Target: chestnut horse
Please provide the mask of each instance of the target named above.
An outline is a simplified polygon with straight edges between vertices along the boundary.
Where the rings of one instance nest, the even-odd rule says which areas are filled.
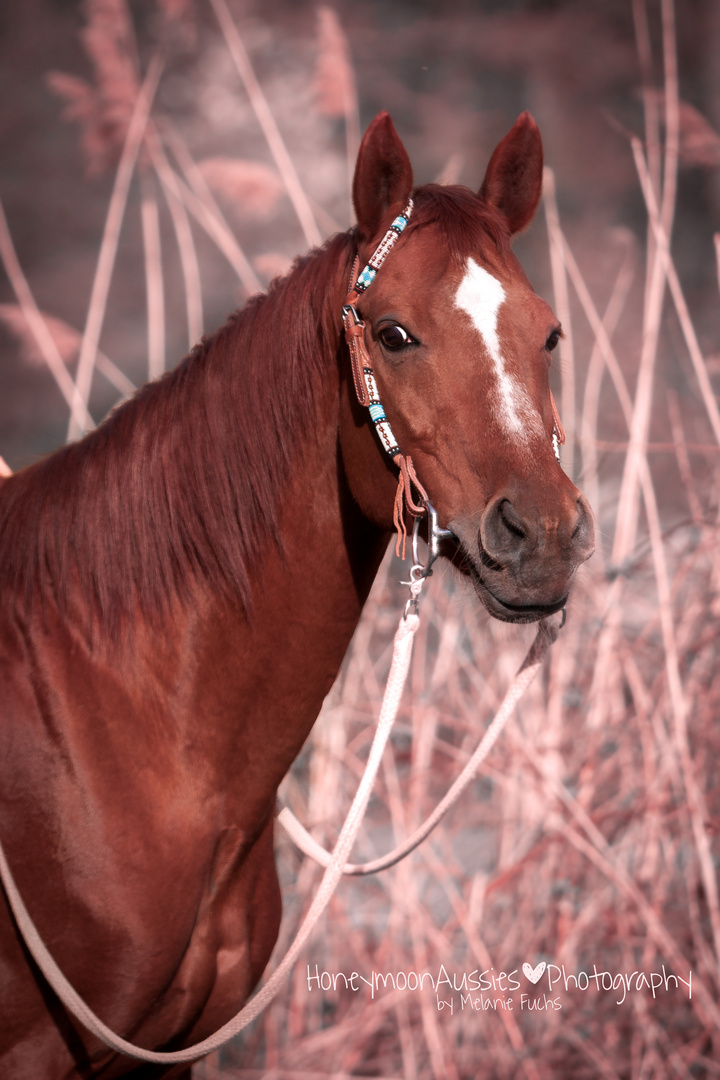
[[[171,1050],[202,1040],[231,1017],[258,982],[277,938],[281,901],[273,854],[273,819],[277,787],[299,751],[340,666],[392,530],[397,471],[355,394],[340,318],[355,255],[363,266],[412,194],[411,164],[387,114],[380,114],[363,138],[353,183],[358,226],[308,255],[192,352],[176,370],[146,387],[88,436],[4,481],[0,490],[1,611],[0,618],[0,836],[20,892],[46,945],[76,990],[113,1030],[146,1048]],[[593,524],[588,505],[556,461],[549,366],[561,330],[549,306],[536,296],[510,249],[511,237],[530,223],[541,195],[542,148],[535,122],[525,113],[494,151],[479,195],[459,186],[416,188],[412,218],[357,307],[379,393],[396,438],[451,535],[443,550],[470,579],[487,610],[504,621],[535,621],[564,607],[573,572],[593,551]],[[142,1066],[103,1047],[66,1013],[31,961],[4,906],[0,923],[0,1074],[4,1080],[189,1075],[188,1067]]]

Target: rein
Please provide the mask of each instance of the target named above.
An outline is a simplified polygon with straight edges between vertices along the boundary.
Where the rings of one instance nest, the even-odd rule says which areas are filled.
[[[368,874],[389,867],[413,850],[429,834],[466,787],[495,742],[516,705],[531,682],[559,628],[544,620],[496,715],[478,747],[433,813],[408,839],[385,856],[362,865],[347,862],[362,822],[379,766],[398,710],[410,664],[414,636],[419,626],[418,604],[421,590],[439,553],[440,540],[453,534],[438,525],[437,514],[415,472],[411,457],[401,452],[381,404],[373,370],[364,340],[364,324],[355,307],[406,226],[413,210],[412,199],[395,220],[361,273],[356,277],[359,260],[356,255],[349,291],[342,309],[343,326],[350,353],[355,391],[361,404],[367,407],[381,443],[400,471],[394,509],[398,553],[405,555],[407,532],[404,520],[405,508],[413,518],[412,563],[408,583],[410,595],[394,638],[392,663],[376,729],[364,773],[332,854],[316,843],[287,807],[276,818],[306,854],[326,867],[320,886],[287,953],[264,985],[231,1020],[206,1039],[179,1051],[159,1052],[143,1049],[117,1035],[93,1012],[67,979],[43,942],[22,899],[0,842],[0,877],[20,935],[41,972],[68,1012],[106,1046],[130,1057],[157,1064],[189,1063],[219,1048],[246,1028],[276,996],[344,874]],[[428,515],[428,555],[425,565],[419,560],[418,545],[420,520]],[[565,441],[553,400],[554,422],[553,443]]]

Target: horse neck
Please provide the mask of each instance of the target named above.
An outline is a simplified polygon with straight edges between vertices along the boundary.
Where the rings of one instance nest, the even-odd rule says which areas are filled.
[[[221,333],[199,359],[207,365],[203,410],[208,412],[208,385],[224,406],[219,429],[212,432],[212,445],[204,446],[199,461],[240,462],[211,508],[206,493],[218,480],[207,477],[193,488],[203,520],[213,511],[226,517],[225,533],[238,549],[217,548],[229,566],[240,551],[243,559],[242,591],[218,588],[222,581],[202,578],[181,621],[185,630],[175,641],[192,641],[193,697],[205,702],[201,713],[224,717],[221,759],[234,760],[245,773],[247,761],[263,761],[262,776],[244,786],[243,818],[250,824],[273,803],[275,788],[302,746],[338,671],[354,631],[386,543],[386,536],[363,517],[350,494],[338,456],[338,429],[342,378],[338,363],[340,312],[352,253],[347,243],[339,242],[300,266],[289,280],[251,307],[228,337]],[[169,668],[187,669],[186,645],[170,644]],[[278,394],[278,371],[291,364],[291,376]],[[334,278],[322,288],[323,260],[334,269]],[[258,366],[238,379],[237,366],[248,363]],[[198,459],[195,452],[183,467],[191,474]],[[192,394],[192,407],[196,414],[204,395]],[[204,724],[200,713],[187,719],[190,725]],[[245,431],[239,429],[238,416],[246,421]]]
[[[339,380],[338,368],[339,312],[349,257],[349,238],[339,236],[324,249],[299,261],[291,275],[270,287],[269,294],[255,298],[199,349],[171,379],[182,406],[178,408],[172,393],[161,397],[161,421],[155,425],[166,441],[166,460],[173,463],[170,476],[161,477],[177,508],[177,520],[187,532],[194,522],[202,522],[202,532],[193,536],[201,573],[213,587],[223,588],[222,576],[246,608],[253,605],[252,582],[270,546],[284,547],[289,529],[281,520],[292,491],[301,499],[303,469],[310,484],[319,464],[335,458]]]
[[[273,567],[283,575],[318,582],[327,578],[337,564],[351,566],[355,592],[365,595],[377,564],[376,554],[364,542],[368,529],[348,492],[338,454],[338,433],[343,355],[338,363],[341,330],[340,309],[346,292],[349,267],[354,253],[350,237],[340,235],[321,250],[300,260],[289,277],[271,287],[268,295],[256,298],[205,346],[198,360],[203,393],[187,395],[195,414],[187,442],[183,424],[177,426],[173,437],[179,454],[189,454],[187,473],[199,468],[202,479],[193,485],[194,509],[199,520],[215,522],[222,515],[217,542],[221,558],[231,569],[235,589],[251,618],[268,603]],[[206,434],[207,446],[197,446],[196,429]],[[215,507],[208,504],[208,492],[215,490]],[[206,416],[214,416],[212,424],[202,424]],[[242,560],[242,567],[234,568],[233,560]]]
[[[135,756],[194,800],[235,800],[233,818],[252,834],[272,810],[275,789],[305,740],[341,664],[385,546],[386,536],[363,518],[348,489],[338,457],[338,420],[342,388],[338,362],[340,309],[352,254],[349,239],[341,238],[300,265],[289,279],[249,306],[175,371],[148,387],[82,442],[65,448],[3,484],[0,511],[4,618],[25,624],[38,669],[50,664],[63,669],[68,701],[83,697],[76,709],[63,702],[69,759],[85,745],[87,699],[104,702],[93,716],[93,730],[111,746],[132,734]],[[292,365],[291,376],[281,379],[282,363]],[[196,779],[179,783],[178,768]]]

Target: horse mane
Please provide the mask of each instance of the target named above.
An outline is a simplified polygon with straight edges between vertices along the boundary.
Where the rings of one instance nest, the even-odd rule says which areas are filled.
[[[79,442],[64,447],[4,483],[0,503],[0,546],[4,586],[28,603],[49,589],[60,609],[86,612],[113,632],[137,609],[150,618],[163,611],[173,597],[189,600],[192,581],[199,578],[249,608],[250,573],[268,536],[278,542],[278,510],[293,447],[303,436],[316,410],[323,366],[337,352],[341,319],[330,301],[348,275],[355,248],[353,232],[336,235],[323,248],[297,260],[289,275],[272,283],[267,293],[255,296],[215,333],[204,338],[177,368],[142,389]],[[435,223],[442,231],[449,249],[459,260],[471,250],[493,261],[488,241],[501,251],[510,241],[502,216],[465,187],[428,185],[415,191],[416,209],[407,232]]]
[[[340,283],[346,281],[355,246],[352,234],[340,234],[319,250],[297,260],[289,275],[272,283],[267,293],[254,296],[215,333],[204,338],[177,368],[141,389],[80,441],[66,446],[11,478],[3,487],[0,503],[0,544],[3,584],[29,603],[38,590],[51,589],[59,608],[87,611],[113,631],[138,608],[150,618],[163,610],[172,596],[189,599],[191,579],[200,577],[249,608],[251,569],[267,536],[278,539],[278,507],[293,448],[307,430],[315,409],[327,356],[337,356],[341,313],[332,306]]]

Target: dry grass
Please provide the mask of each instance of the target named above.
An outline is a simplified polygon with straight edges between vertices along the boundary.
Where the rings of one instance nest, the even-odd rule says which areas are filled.
[[[628,144],[647,209],[648,241],[644,260],[622,236],[609,300],[601,313],[563,230],[548,175],[546,210],[553,283],[567,329],[564,419],[569,436],[565,465],[579,476],[598,511],[600,550],[578,577],[566,625],[549,661],[471,789],[422,848],[384,875],[343,882],[288,986],[250,1033],[195,1068],[196,1080],[226,1077],[338,1078],[361,1075],[399,1078],[676,1078],[720,1075],[720,909],[717,884],[718,762],[720,566],[718,521],[720,414],[668,242],[674,214],[678,155],[689,152],[691,127],[703,154],[716,154],[716,140],[678,100],[672,0],[661,3],[665,85],[661,95],[650,86],[650,40],[644,3],[633,3],[645,80],[645,140]],[[440,568],[426,589],[409,688],[355,857],[366,860],[391,848],[430,812],[475,747],[528,645],[533,631],[492,623],[453,575]],[[180,137],[150,107],[159,69],[153,67],[124,115],[117,179],[83,339],[66,343],[35,305],[4,230],[0,250],[20,304],[4,317],[25,315],[38,353],[51,365],[79,428],[86,411],[116,246],[132,170],[141,169],[151,371],[162,368],[163,260],[155,182],[168,204],[167,221],[180,250],[190,338],[197,337],[203,309],[196,226],[213,238],[247,291],[258,283],[250,261],[213,198],[218,164],[197,166]],[[389,644],[404,600],[399,563],[387,557],[340,677],[300,759],[285,783],[284,795],[320,841],[331,846],[360,775],[389,664]],[[316,239],[319,215],[303,189],[224,0],[211,3],[271,149],[273,160],[308,241]],[[343,44],[341,72],[319,64],[320,108],[345,117],[347,142],[353,145],[356,108],[345,40],[333,13],[321,15],[323,49],[333,35]],[[321,873],[278,836],[278,855],[287,907],[277,956],[287,945]],[[674,318],[690,362],[683,390],[668,392],[661,366],[661,330]],[[413,986],[411,971],[461,980],[464,972],[510,973],[491,991]],[[618,323],[643,272],[647,285],[636,318],[636,350],[614,339]],[[307,984],[316,967],[339,978],[329,990]],[[581,350],[571,331],[585,322],[593,336],[589,353]],[[64,364],[73,349],[81,356],[74,392]],[[373,971],[395,977],[372,994],[367,983]],[[549,965],[535,986],[521,968]],[[582,983],[597,970],[614,988]],[[356,992],[343,984],[356,971]]]

